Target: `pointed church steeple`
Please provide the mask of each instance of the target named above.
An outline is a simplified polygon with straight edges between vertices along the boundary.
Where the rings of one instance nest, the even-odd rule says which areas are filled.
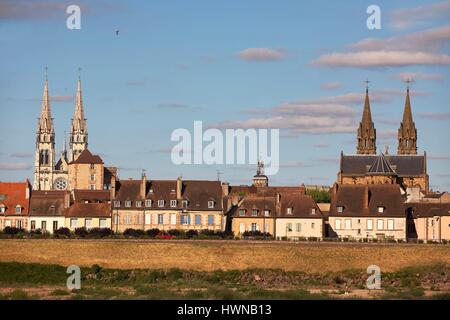
[[[52,188],[53,174],[55,163],[55,135],[52,116],[51,115],[51,111],[48,84],[47,67],[46,70],[44,88],[41,108],[41,112],[37,127],[36,136],[35,162],[34,167],[34,175],[33,190],[49,190]]]
[[[368,86],[367,84],[366,89],[364,107],[363,112],[362,119],[359,126],[357,134],[358,145],[357,146],[357,154],[376,154],[376,130],[373,123],[372,118],[370,106],[369,93]],[[365,82],[368,84],[368,81]]]
[[[404,110],[403,117],[398,133],[398,155],[417,155],[417,131],[413,119],[410,100],[410,95],[409,80],[408,82],[407,91]]]
[[[77,92],[76,97],[74,114],[72,119],[70,137],[70,148],[69,161],[74,161],[78,157],[81,152],[87,148],[88,144],[88,138],[87,123],[84,114],[83,101],[82,97],[81,82],[80,75],[77,84]]]

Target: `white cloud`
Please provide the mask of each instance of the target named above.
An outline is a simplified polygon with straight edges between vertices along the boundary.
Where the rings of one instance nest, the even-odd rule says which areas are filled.
[[[366,38],[354,44],[347,45],[349,48],[359,51],[394,51],[433,52],[437,51],[447,44],[450,40],[450,25],[447,26],[439,27],[404,35],[397,36],[385,39]]]
[[[432,20],[443,18],[447,18],[450,14],[450,0],[429,4],[424,5],[412,8],[402,9],[396,10],[391,12],[389,25],[393,27],[398,29],[402,29],[410,27],[419,24],[423,24]]]
[[[443,54],[435,54],[423,52],[391,51],[360,51],[362,52],[338,53],[334,53],[322,56],[312,62],[312,65],[332,67],[351,67],[360,68],[383,67],[393,67],[417,65],[450,65],[450,56]]]
[[[27,163],[0,163],[0,170],[17,171],[22,170],[26,170],[31,169],[31,165]]]
[[[450,113],[442,112],[425,112],[421,113],[417,113],[419,117],[428,119],[437,120],[447,121],[450,120]]]
[[[438,73],[433,73],[413,72],[402,72],[404,73],[400,73],[393,75],[393,78],[398,79],[405,82],[409,80],[424,80],[435,81],[442,82],[444,78],[442,74]]]
[[[286,57],[285,56],[285,51],[283,50],[278,49],[262,48],[248,48],[244,50],[243,50],[238,53],[238,57],[243,60],[248,61],[272,61],[281,60]]]
[[[29,158],[33,156],[33,154],[32,153],[20,152],[16,152],[18,153],[13,153],[12,152],[11,157],[18,158]]]
[[[342,87],[342,83],[338,82],[330,82],[328,83],[324,83],[319,87],[323,90],[333,90],[338,89]]]

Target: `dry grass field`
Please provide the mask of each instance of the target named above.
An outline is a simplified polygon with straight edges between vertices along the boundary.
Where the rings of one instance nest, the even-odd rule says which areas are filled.
[[[67,265],[91,266],[97,264],[105,268],[132,269],[161,269],[178,268],[186,270],[210,271],[220,269],[224,270],[257,268],[262,269],[281,269],[287,271],[301,271],[309,273],[320,273],[354,269],[364,270],[371,264],[379,265],[383,272],[392,272],[402,268],[438,264],[450,265],[450,245],[440,245],[356,244],[348,243],[293,243],[256,241],[252,242],[236,241],[165,241],[127,240],[46,240],[0,240],[0,262],[13,262]]]

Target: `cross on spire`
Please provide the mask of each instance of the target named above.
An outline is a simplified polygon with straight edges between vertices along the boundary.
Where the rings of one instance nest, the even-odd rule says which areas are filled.
[[[80,81],[81,77],[81,72],[82,68],[80,67],[78,67],[78,78]]]
[[[48,68],[46,65],[44,69],[45,69],[45,81],[48,81]]]
[[[366,89],[367,92],[369,88],[369,83],[372,82],[367,79],[363,82],[367,85],[365,87]]]

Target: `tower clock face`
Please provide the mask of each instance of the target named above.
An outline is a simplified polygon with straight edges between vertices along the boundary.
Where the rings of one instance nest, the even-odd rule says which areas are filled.
[[[58,190],[66,190],[67,188],[67,180],[63,178],[59,178],[55,180],[54,184],[54,188]]]

